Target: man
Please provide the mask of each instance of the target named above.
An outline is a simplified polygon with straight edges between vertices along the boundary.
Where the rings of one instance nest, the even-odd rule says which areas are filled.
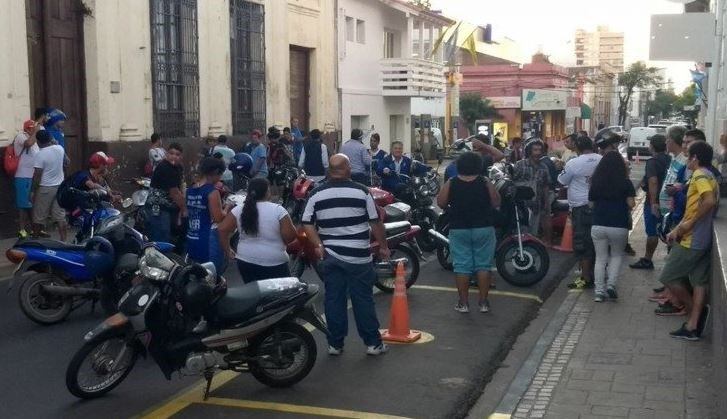
[[[151,146],[148,153],[148,162],[147,166],[148,170],[145,170],[145,175],[150,176],[161,161],[165,160],[166,152],[163,146],[161,136],[157,133],[153,133],[150,140],[151,142]]]
[[[217,144],[212,148],[211,153],[212,157],[218,157],[218,152],[220,157],[224,162],[225,166],[225,170],[222,175],[221,180],[225,186],[232,190],[233,174],[228,168],[236,152],[227,145],[228,140],[226,135],[220,135],[217,139]]]
[[[399,175],[404,175],[408,176],[415,175],[420,175],[426,173],[430,168],[423,164],[415,164],[411,158],[403,155],[403,143],[400,141],[394,141],[391,145],[391,154],[383,158],[377,167],[377,174],[382,178],[382,189],[395,193],[399,192],[402,186],[407,185],[402,180]]]
[[[172,143],[168,148],[165,159],[156,168],[151,178],[149,195],[145,205],[148,235],[151,241],[158,241],[171,242],[172,222],[180,226],[183,218],[187,217],[186,203],[182,190],[183,169],[181,163],[183,149],[179,143]]]
[[[545,207],[544,206],[540,221],[543,234],[543,239],[550,247],[552,244],[552,220],[551,211],[553,202],[556,200],[556,190],[558,185],[557,178],[559,172],[563,169],[563,165],[561,161],[557,160],[554,161],[549,155],[549,146],[547,142],[543,142],[543,154],[540,160],[548,170],[549,179],[548,190]]]
[[[299,127],[299,118],[293,118],[291,122],[290,134],[292,137],[293,146],[292,144],[293,152],[294,161],[298,161],[304,146],[304,136],[302,131]]]
[[[36,133],[43,127],[32,120],[26,120],[23,125],[23,129],[14,139],[13,144],[15,155],[19,158],[18,165],[14,178],[14,183],[16,203],[16,207],[18,211],[19,238],[27,238],[31,229],[32,219],[32,212],[31,192],[32,180],[34,173],[34,167],[35,157],[39,150],[36,138]]]
[[[667,151],[671,158],[670,164],[665,175],[662,187],[659,193],[659,205],[662,216],[673,211],[674,200],[673,196],[675,191],[674,186],[678,181],[679,172],[686,167],[688,156],[688,148],[684,148],[684,138],[687,131],[683,126],[673,125],[667,129],[667,140],[666,145]]]
[[[518,137],[514,137],[511,141],[509,158],[511,163],[515,163],[523,159],[524,155],[523,150],[523,142],[522,138]]]
[[[698,141],[689,146],[687,165],[693,174],[688,182],[687,202],[684,218],[667,236],[667,240],[673,244],[659,279],[668,289],[677,301],[685,305],[688,316],[687,322],[679,329],[670,333],[671,337],[693,341],[700,339],[708,319],[710,308],[705,304],[707,291],[709,285],[713,219],[718,200],[718,183],[710,168],[714,151],[706,142]],[[690,296],[689,284],[693,290]]]
[[[268,178],[267,153],[267,148],[262,142],[261,136],[255,135],[251,137],[250,152],[248,153],[252,156],[253,166],[250,171],[251,178]],[[280,131],[274,127],[270,127],[268,131],[268,138],[273,138],[277,139],[280,135]]]
[[[34,115],[34,122],[40,127],[39,130],[44,130],[49,117],[48,113],[48,109],[43,107],[35,108]]]
[[[67,118],[65,114],[59,109],[52,108],[48,110],[48,114],[46,118],[45,126],[57,144],[60,145],[65,151],[65,139],[64,128],[65,122]]]
[[[628,265],[633,269],[637,269],[654,270],[652,259],[659,241],[657,228],[662,216],[659,203],[659,192],[662,188],[666,174],[671,162],[671,158],[666,152],[666,138],[660,134],[655,134],[650,139],[650,149],[652,157],[646,161],[645,174],[641,183],[641,187],[645,191],[647,195],[644,201],[644,209],[643,216],[645,231],[647,236],[645,253],[644,256],[635,263]]]
[[[581,271],[581,276],[567,287],[574,289],[593,288],[593,273],[595,258],[595,252],[591,235],[592,211],[588,197],[591,177],[602,157],[595,153],[592,141],[587,137],[579,136],[576,140],[576,146],[579,156],[568,161],[558,178],[559,183],[568,187],[567,196],[571,212],[573,231],[573,246],[575,255],[580,259]]]
[[[351,179],[354,181],[364,185],[370,185],[369,173],[372,159],[365,145],[363,145],[363,131],[357,128],[351,131],[351,139],[345,142],[341,148],[341,153],[348,157],[352,169]]]
[[[565,149],[562,154],[561,159],[564,163],[566,163],[573,158],[577,157],[577,154],[575,150],[575,141],[577,137],[576,133],[572,133],[564,138],[563,141]]]
[[[386,261],[389,255],[383,224],[379,221],[376,206],[367,188],[351,180],[351,166],[347,156],[337,153],[329,161],[329,182],[313,190],[305,208],[302,219],[307,236],[315,247],[316,256],[320,259],[317,269],[323,280],[326,289],[324,302],[326,319],[330,333],[328,337],[328,353],[334,356],[342,354],[348,325],[347,299],[350,295],[358,332],[367,347],[367,354],[374,355],[385,353],[388,349],[387,345],[382,343],[373,299],[372,286],[376,276],[373,267],[370,251],[370,232],[379,244],[379,256]]]
[[[494,163],[502,160],[506,157],[501,151],[491,145],[489,137],[484,134],[478,134],[476,138],[471,143],[472,151],[481,154],[483,161],[483,176],[489,176],[489,169]],[[456,160],[450,163],[445,170],[444,178],[444,182],[452,178],[457,176]]]
[[[53,142],[50,133],[46,130],[40,130],[35,133],[39,150],[35,157],[33,165],[34,169],[31,197],[33,210],[33,234],[37,237],[50,237],[43,229],[46,221],[49,216],[57,223],[61,241],[65,241],[67,231],[66,216],[65,212],[60,206],[56,199],[58,188],[64,179],[63,169],[65,154],[63,147]]]
[[[513,177],[513,181],[516,185],[529,187],[534,191],[535,195],[527,204],[531,211],[531,219],[529,222],[529,229],[531,234],[538,235],[541,223],[541,219],[545,214],[548,204],[548,196],[550,181],[550,176],[547,168],[541,160],[543,153],[543,142],[539,139],[535,138],[528,141],[524,149],[525,158],[515,163]]]
[[[329,165],[328,152],[326,145],[321,142],[321,131],[317,129],[313,129],[310,133],[310,140],[304,146],[297,165],[304,170],[307,177],[317,183],[325,179],[327,169]]]

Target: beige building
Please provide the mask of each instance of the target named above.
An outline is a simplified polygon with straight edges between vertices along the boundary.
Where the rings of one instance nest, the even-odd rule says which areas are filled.
[[[581,29],[577,30],[575,36],[575,44],[576,66],[598,66],[602,64],[607,64],[613,67],[618,72],[622,72],[624,64],[624,36],[623,32],[612,32],[605,26],[598,26],[595,32],[591,32]]]
[[[5,29],[0,34],[0,55],[13,58],[0,61],[0,146],[7,145],[36,107],[56,107],[68,115],[65,130],[67,149],[74,170],[81,167],[91,150],[105,149],[119,160],[118,170],[125,176],[138,174],[144,165],[148,138],[158,131],[168,142],[173,139],[183,143],[187,160],[194,159],[201,144],[200,136],[227,134],[238,140],[245,139],[252,129],[264,129],[269,125],[289,126],[291,117],[298,117],[304,130],[318,128],[339,131],[340,117],[336,75],[335,0],[0,0],[0,22]],[[10,192],[10,181],[0,181],[0,193]],[[6,203],[0,211],[12,211]]]

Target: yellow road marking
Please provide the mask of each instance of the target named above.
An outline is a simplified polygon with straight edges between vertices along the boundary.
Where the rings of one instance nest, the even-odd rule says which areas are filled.
[[[542,304],[543,300],[539,296],[531,294],[506,291],[490,290],[488,295],[497,295],[501,296],[532,300]],[[457,292],[457,288],[453,287],[432,286],[426,285],[414,285],[410,288],[436,291]],[[469,293],[478,293],[478,289],[470,289]]]
[[[489,418],[486,419],[510,419],[511,417],[511,415],[510,414],[498,413],[494,413],[487,417]]]
[[[312,406],[288,404],[284,403],[263,402],[246,400],[241,400],[225,398],[210,397],[207,401],[199,402],[201,404],[213,405],[246,409],[268,410],[272,411],[330,417],[361,419],[407,419],[405,417],[338,409],[324,408]]]

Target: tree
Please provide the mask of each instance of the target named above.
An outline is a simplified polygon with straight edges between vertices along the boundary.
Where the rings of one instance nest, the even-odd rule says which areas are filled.
[[[655,92],[654,98],[648,101],[646,105],[646,113],[650,116],[655,116],[656,120],[667,119],[676,111],[678,111],[677,102],[679,98],[673,91],[660,89]]]
[[[620,90],[618,94],[619,104],[619,125],[625,125],[627,113],[635,89],[641,89],[650,88],[658,85],[663,80],[658,73],[659,69],[655,67],[649,67],[641,60],[630,65],[628,69],[623,73],[619,74],[618,83]]]
[[[426,10],[430,10],[431,8],[431,0],[411,0],[410,3],[414,5],[422,8]]]
[[[675,102],[675,111],[681,114],[686,119],[690,121],[694,125],[699,113],[699,105],[697,102],[697,91],[695,85],[693,84],[684,89]],[[693,110],[684,110],[686,106]]]
[[[471,132],[475,132],[474,125],[477,120],[501,117],[488,99],[483,99],[479,93],[466,93],[461,96],[459,101],[460,111],[460,116],[466,123]]]

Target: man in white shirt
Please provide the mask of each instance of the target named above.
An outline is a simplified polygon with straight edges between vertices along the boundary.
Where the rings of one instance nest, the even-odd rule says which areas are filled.
[[[14,182],[16,202],[19,217],[18,221],[19,229],[18,236],[21,238],[27,238],[28,234],[28,229],[32,221],[31,215],[32,205],[30,194],[34,169],[35,156],[39,150],[36,140],[36,133],[41,129],[42,125],[37,124],[32,120],[26,120],[23,125],[23,129],[14,139],[13,144],[15,155],[19,158],[17,169],[15,173]]]
[[[575,255],[579,257],[581,265],[581,277],[576,279],[568,288],[580,289],[593,287],[593,273],[595,252],[591,235],[592,209],[589,204],[590,179],[601,159],[599,154],[594,153],[594,147],[590,138],[579,136],[576,140],[576,146],[579,156],[570,160],[566,163],[563,171],[558,177],[559,183],[568,187],[568,199],[571,212],[573,231],[573,246]]]
[[[217,140],[217,144],[212,148],[211,153],[212,157],[215,157],[218,152],[225,164],[225,170],[222,175],[221,180],[230,190],[233,186],[233,173],[228,169],[231,162],[235,155],[235,151],[227,145],[227,136],[223,135],[220,135]]]
[[[49,215],[58,225],[61,242],[66,240],[67,227],[65,211],[61,208],[56,198],[58,188],[64,179],[63,165],[65,154],[63,147],[52,142],[52,138],[47,131],[40,131],[35,134],[40,149],[35,157],[32,188],[33,214],[33,232],[36,237],[48,237],[49,235],[42,230]]]
[[[166,151],[163,147],[162,140],[158,133],[153,133],[151,136],[151,146],[148,153],[149,163],[149,170],[144,174],[150,177],[154,170],[160,162],[164,160],[166,156]]]

